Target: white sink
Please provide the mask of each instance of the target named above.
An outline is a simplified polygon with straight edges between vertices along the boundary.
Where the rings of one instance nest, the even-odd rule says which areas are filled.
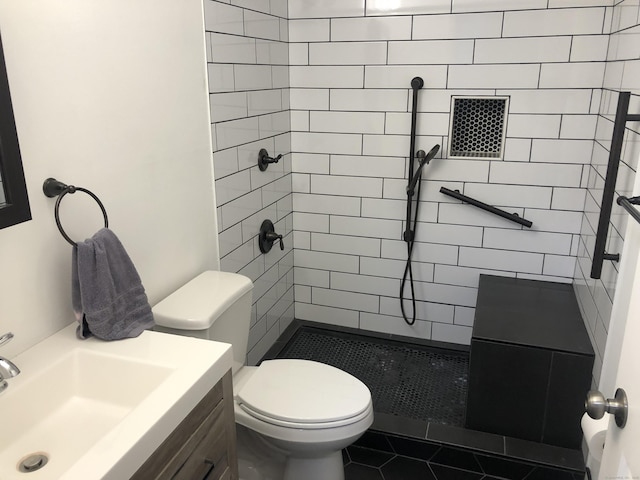
[[[0,478],[29,480],[52,479],[127,479],[146,459],[232,365],[230,344],[146,331],[138,338],[106,343],[97,339],[77,340],[73,324],[11,360],[21,369],[21,374],[8,380],[9,386],[0,396]],[[43,452],[49,461],[38,471],[23,473],[19,471],[19,464],[24,457]]]

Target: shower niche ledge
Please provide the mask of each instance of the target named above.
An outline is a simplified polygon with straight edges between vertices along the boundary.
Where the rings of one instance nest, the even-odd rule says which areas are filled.
[[[481,275],[471,345],[469,381],[465,426],[469,428],[572,449],[581,449],[582,435],[580,424],[586,392],[590,389],[594,352],[584,325],[572,287],[568,284],[485,275]]]

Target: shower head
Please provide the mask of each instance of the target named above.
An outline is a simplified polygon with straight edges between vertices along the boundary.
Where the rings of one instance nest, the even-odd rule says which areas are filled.
[[[407,193],[409,197],[413,196],[415,187],[418,181],[420,180],[423,167],[429,163],[433,159],[440,149],[440,145],[436,144],[429,152],[425,154],[424,150],[419,150],[416,154],[417,157],[420,158],[420,162],[419,166],[407,188]]]
[[[440,144],[436,144],[427,154],[422,150],[418,151],[417,154],[418,157],[421,158],[420,163],[421,167],[423,163],[428,164],[435,156],[438,152],[440,148]]]

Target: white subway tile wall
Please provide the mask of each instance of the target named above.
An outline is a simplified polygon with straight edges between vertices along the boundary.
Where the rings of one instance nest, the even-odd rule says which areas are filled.
[[[209,83],[222,268],[247,274],[255,283],[250,360],[256,361],[294,316],[302,319],[375,331],[466,344],[470,340],[479,273],[574,283],[582,312],[597,353],[594,379],[599,377],[618,265],[606,262],[601,281],[588,278],[618,90],[632,90],[632,108],[640,108],[640,54],[638,50],[639,8],[635,0],[395,0],[229,0],[205,0]],[[451,158],[447,153],[452,96],[509,96],[504,160]],[[417,148],[426,150],[439,143],[442,151],[424,170],[413,269],[418,300],[416,325],[410,328],[402,320],[397,296],[408,250],[403,240],[411,105],[410,80],[419,75],[426,81],[418,103]],[[529,230],[438,193],[442,185],[534,221]],[[285,236],[285,251],[260,256],[255,238],[262,219],[270,217]],[[640,134],[627,134],[618,190],[625,193],[636,172]],[[608,250],[621,249],[627,217],[614,208]],[[255,163],[260,147],[285,157],[266,172],[259,172]]]
[[[289,97],[289,60],[287,0],[235,0],[231,2],[204,0],[205,24],[209,55],[207,67],[210,97],[216,197],[219,221],[219,234],[221,269],[246,275],[254,282],[252,320],[249,342],[248,362],[255,365],[294,318],[293,259],[293,229]],[[278,233],[284,235],[285,250],[281,251],[276,244],[266,256],[259,252],[257,237],[261,223],[266,219],[272,220]],[[258,170],[258,153],[261,148],[266,148],[272,157],[282,154],[283,158],[264,172]]]
[[[618,91],[626,84],[640,85],[626,71],[638,71],[638,2],[601,0],[526,0],[514,1],[442,0],[426,2],[417,0],[318,2],[310,0],[289,0],[290,88],[292,169],[294,174],[293,229],[300,237],[294,253],[296,292],[296,318],[381,332],[469,344],[479,273],[572,282],[586,306],[582,310],[595,345],[603,343],[615,281],[615,268],[605,269],[608,284],[587,281],[595,226],[611,134],[611,119]],[[510,98],[504,160],[447,158],[451,96],[506,96]],[[417,149],[428,150],[437,142],[443,149],[424,171],[417,238],[412,257],[418,302],[416,326],[410,328],[402,320],[397,296],[408,250],[403,240],[411,106],[411,78],[421,76],[425,83],[418,106]],[[534,221],[529,230],[438,193],[443,185]],[[636,172],[632,160],[640,148],[628,138],[626,185]],[[599,373],[602,351],[598,351],[595,374]]]

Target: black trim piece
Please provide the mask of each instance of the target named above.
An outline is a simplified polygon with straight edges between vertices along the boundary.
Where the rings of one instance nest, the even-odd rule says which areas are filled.
[[[633,205],[640,205],[640,196],[633,197],[629,197],[619,196],[617,199],[617,204],[624,208],[639,224],[640,222],[640,212]]]
[[[618,171],[618,167],[620,162],[626,126],[626,122],[640,120],[640,115],[629,115],[628,110],[631,93],[627,91],[619,93],[607,170],[600,208],[600,213],[593,255],[592,267],[590,277],[596,279],[600,279],[604,260],[619,261],[620,255],[605,253],[606,245]],[[622,206],[629,211],[626,206],[618,202]]]
[[[0,207],[0,229],[31,220],[31,214],[15,122],[8,81],[5,61],[1,39],[0,40],[0,175],[2,179],[0,187],[4,189],[6,203]]]

